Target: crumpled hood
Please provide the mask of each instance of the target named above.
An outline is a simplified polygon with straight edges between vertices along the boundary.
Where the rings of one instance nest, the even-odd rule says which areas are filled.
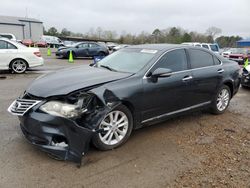
[[[52,96],[61,95],[65,95],[72,92],[76,90],[82,89],[93,86],[113,81],[125,78],[133,75],[129,73],[122,73],[110,71],[102,68],[91,67],[87,65],[83,65],[78,67],[70,68],[47,74],[40,77],[33,81],[26,91],[28,93],[35,96],[44,98]]]

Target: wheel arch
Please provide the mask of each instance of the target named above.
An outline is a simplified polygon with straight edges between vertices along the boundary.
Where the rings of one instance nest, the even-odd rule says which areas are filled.
[[[9,64],[9,68],[11,68],[11,63],[17,60],[21,60],[25,61],[26,65],[27,63],[27,68],[29,68],[29,64],[26,59],[19,57],[12,59]]]
[[[234,89],[233,82],[230,80],[226,80],[228,81],[225,81],[222,83],[230,88],[231,95],[231,99],[234,93]]]
[[[131,102],[122,100],[122,102],[121,100],[122,105],[126,106],[128,108],[132,115],[133,123],[133,129],[136,129],[138,125],[138,123],[139,121],[137,116],[135,110],[134,106]]]

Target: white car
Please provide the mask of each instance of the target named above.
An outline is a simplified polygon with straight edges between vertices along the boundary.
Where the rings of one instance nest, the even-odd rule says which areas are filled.
[[[188,45],[198,47],[202,47],[214,52],[214,53],[219,54],[219,50],[220,50],[219,46],[215,43],[211,44],[213,43],[206,43],[190,42],[181,43],[184,45]]]
[[[11,70],[15,73],[23,73],[29,68],[43,65],[44,64],[44,60],[41,56],[41,54],[38,48],[29,48],[21,44],[14,41],[3,38],[0,38],[0,70]]]

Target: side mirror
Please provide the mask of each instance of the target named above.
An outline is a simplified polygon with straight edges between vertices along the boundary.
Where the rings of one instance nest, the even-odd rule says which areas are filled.
[[[155,78],[162,77],[170,77],[172,74],[172,70],[171,69],[163,68],[157,68],[151,75],[151,77],[157,77]]]
[[[76,46],[76,48],[79,48],[79,46]]]

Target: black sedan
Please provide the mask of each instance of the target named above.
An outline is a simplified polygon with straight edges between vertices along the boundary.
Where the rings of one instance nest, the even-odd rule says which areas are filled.
[[[240,83],[240,68],[237,63],[216,55],[206,49],[188,46],[161,44],[157,45],[147,45],[133,46],[122,49],[106,57],[92,67],[87,65],[68,69],[48,74],[37,79],[29,86],[22,96],[13,102],[8,109],[11,113],[19,117],[21,129],[26,138],[34,145],[60,159],[69,160],[80,163],[82,155],[86,154],[90,141],[98,148],[102,150],[110,150],[122,145],[127,141],[133,129],[137,129],[146,125],[155,123],[183,113],[189,111],[209,108],[213,114],[222,114],[227,108],[231,98],[237,93]]]
[[[56,56],[65,58],[69,58],[70,52],[71,50],[72,52],[72,54],[73,58],[80,57],[88,57],[101,56],[105,56],[109,54],[108,48],[100,44],[93,42],[79,42],[70,47],[60,47],[56,53]]]

